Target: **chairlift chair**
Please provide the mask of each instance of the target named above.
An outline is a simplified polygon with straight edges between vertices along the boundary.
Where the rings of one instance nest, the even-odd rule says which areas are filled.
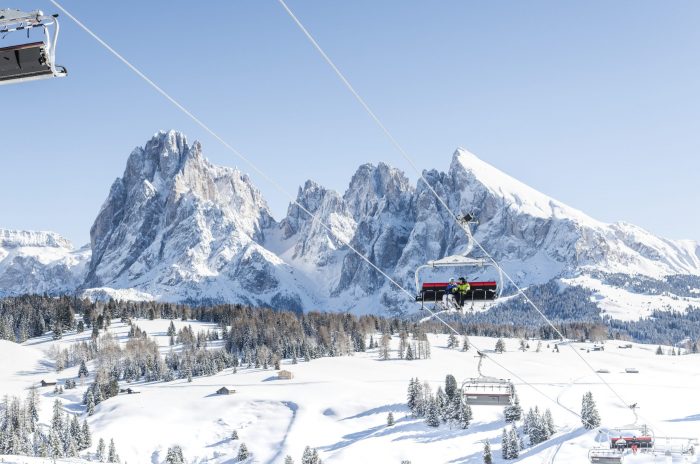
[[[420,309],[424,309],[425,303],[434,303],[437,310],[444,310],[453,309],[462,310],[491,302],[499,297],[503,289],[503,277],[501,269],[492,262],[483,258],[474,258],[469,256],[473,246],[473,239],[469,225],[477,223],[471,214],[467,214],[459,219],[459,223],[467,235],[467,247],[462,255],[453,255],[429,261],[415,270],[416,301],[421,303]],[[448,282],[426,282],[421,280],[421,272],[427,269],[454,269],[462,273],[467,273],[475,268],[482,269],[486,267],[492,267],[496,269],[499,281],[470,281],[470,290],[465,294],[458,294],[451,298],[443,298],[446,294]]]
[[[12,9],[1,9],[0,14],[0,35],[27,30],[27,35],[32,28],[43,28],[44,36],[44,41],[26,43],[0,48],[0,85],[57,77],[63,77],[67,75],[67,69],[55,64],[56,47],[59,31],[58,15],[48,16],[39,10],[28,12]],[[53,33],[49,31],[50,26],[54,26]]]
[[[595,464],[619,464],[623,462],[624,455],[621,451],[607,448],[594,448],[589,451],[588,457],[590,463]]]
[[[482,363],[485,356],[482,352],[478,352],[479,361],[477,369],[478,369],[479,377],[465,380],[462,385],[462,397],[465,403],[471,406],[477,405],[490,406],[506,406],[512,404],[514,393],[514,387],[511,381],[507,379],[501,379],[493,377],[483,376],[481,369]]]

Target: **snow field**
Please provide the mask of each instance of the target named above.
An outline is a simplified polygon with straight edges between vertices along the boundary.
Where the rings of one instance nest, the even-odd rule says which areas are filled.
[[[408,382],[413,376],[430,383],[434,392],[449,373],[460,381],[477,375],[475,349],[465,352],[446,349],[447,335],[430,335],[433,359],[408,361],[396,359],[381,362],[375,349],[349,357],[323,358],[293,365],[286,359],[283,367],[294,372],[293,380],[278,380],[274,370],[240,368],[235,375],[230,368],[214,376],[164,382],[131,384],[140,394],[115,396],[98,405],[95,414],[88,418],[94,440],[114,438],[123,463],[163,462],[168,447],[179,443],[188,462],[232,463],[240,442],[245,442],[257,463],[278,463],[289,453],[298,463],[305,446],[317,447],[325,463],[397,462],[407,458],[413,463],[480,463],[484,440],[490,441],[496,462],[500,462],[500,434],[505,425],[501,407],[473,406],[474,420],[468,430],[451,430],[445,425],[434,429],[409,416],[405,405]],[[602,439],[596,431],[584,431],[578,418],[558,406],[557,402],[579,413],[583,393],[592,390],[600,412],[603,427],[612,428],[632,423],[634,417],[567,346],[560,346],[560,353],[552,352],[553,342],[542,341],[541,353],[534,352],[538,341],[530,341],[530,351],[520,352],[518,339],[507,339],[505,354],[488,354],[545,394],[547,398],[513,378],[524,410],[536,406],[551,409],[558,432],[551,440],[521,452],[519,463],[584,463],[589,448]],[[657,435],[700,436],[700,400],[696,392],[700,374],[699,355],[656,356],[654,346],[633,344],[632,349],[621,349],[617,341],[608,341],[603,352],[581,351],[592,343],[571,344],[595,368],[609,369],[610,374],[600,374],[630,403],[639,402],[642,422],[647,419]],[[90,336],[88,330],[82,334],[70,334],[56,342],[47,337],[29,340],[22,346],[6,342],[0,343],[0,393],[15,394],[46,377],[62,380],[77,377],[77,366],[56,374],[46,354],[54,345],[63,347]],[[134,320],[135,324],[157,340],[164,354],[170,349],[166,333],[170,320]],[[68,411],[83,412],[80,402],[87,383],[59,396]],[[50,418],[54,387],[41,388],[41,421],[46,423]],[[512,376],[488,360],[484,360],[483,374],[505,378]],[[494,338],[471,337],[472,344],[489,352],[495,346]],[[215,328],[213,324],[174,320],[175,327],[191,325],[195,332]],[[109,330],[125,343],[128,326],[114,322]],[[238,390],[231,396],[215,396],[215,391],[226,384]],[[639,456],[625,462],[654,462],[651,456]],[[386,416],[392,410],[397,424],[386,427]],[[625,367],[638,367],[639,374],[623,374]],[[393,357],[397,356],[398,337],[392,337]],[[232,430],[237,430],[241,441],[230,441]],[[87,364],[91,374],[95,363]]]

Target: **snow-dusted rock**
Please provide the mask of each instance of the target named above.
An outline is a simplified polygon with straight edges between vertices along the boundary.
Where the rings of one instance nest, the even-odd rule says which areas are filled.
[[[82,282],[86,264],[91,256],[88,246],[75,251],[71,242],[54,232],[43,232],[21,231],[0,229],[0,296],[33,293],[59,294],[72,292]]]
[[[74,250],[68,241],[50,232],[0,231],[0,294],[81,291],[93,298],[159,299],[169,301],[227,301],[283,308],[405,312],[415,307],[404,294],[350,249],[358,250],[411,293],[415,268],[428,261],[465,251],[467,237],[421,179],[414,186],[402,172],[385,164],[360,166],[342,195],[310,180],[305,183],[279,224],[272,218],[265,200],[249,178],[238,170],[213,165],[204,158],[200,144],[189,145],[182,134],[172,131],[157,133],[145,146],[134,149],[129,158],[123,176],[115,181],[91,229],[91,250]],[[473,235],[522,287],[558,279],[565,284],[584,285],[605,300],[609,286],[590,281],[603,273],[642,275],[657,279],[674,274],[700,274],[700,245],[693,241],[671,241],[626,223],[605,224],[520,182],[463,149],[456,150],[447,171],[424,171],[424,178],[456,214],[470,212],[480,221]],[[493,277],[488,270],[468,269],[454,271],[472,278]],[[485,252],[476,246],[471,256],[483,256]]]

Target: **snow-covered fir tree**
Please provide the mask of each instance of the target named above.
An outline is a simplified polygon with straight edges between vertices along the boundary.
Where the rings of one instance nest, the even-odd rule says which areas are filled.
[[[501,445],[502,458],[506,460],[511,459],[510,442],[508,432],[505,428],[502,430]]]
[[[583,426],[588,429],[592,429],[599,426],[601,421],[600,416],[598,412],[596,404],[593,397],[592,392],[588,391],[590,392],[585,393],[582,400],[581,418]]]
[[[449,349],[453,349],[458,348],[459,344],[457,338],[454,334],[455,333],[451,333],[448,338],[447,343],[447,348]]]
[[[459,396],[459,388],[456,380],[454,376],[450,374],[448,374],[445,379],[445,393],[449,400],[453,400],[457,396]]]
[[[516,427],[514,423],[508,433],[509,448],[510,456],[508,459],[515,459],[519,457],[519,453],[521,448],[521,440]]]
[[[96,450],[96,454],[97,458],[100,462],[104,462],[106,457],[106,450],[105,443],[103,438],[99,438],[98,445]]]
[[[425,416],[425,421],[428,426],[435,427],[439,427],[441,421],[440,416],[440,411],[437,404],[436,400],[432,397],[430,397],[427,404]]]
[[[237,461],[240,462],[244,461],[250,458],[251,454],[248,449],[245,443],[241,443],[238,450],[237,457]]]
[[[81,378],[87,378],[89,374],[89,372],[86,365],[84,358],[83,360],[81,360],[79,368],[78,375]]]
[[[184,458],[182,449],[179,445],[175,445],[168,448],[166,458],[166,464],[184,464]]]
[[[517,393],[513,396],[513,403],[505,407],[504,410],[505,422],[510,423],[521,420],[522,416],[522,409],[520,405],[519,400]]]
[[[556,432],[556,430],[553,419],[550,409],[546,409],[545,413],[544,414],[544,421],[548,432],[550,437]]]
[[[499,338],[500,339],[497,339],[495,346],[495,351],[498,353],[503,353],[505,350],[505,343],[503,339]]]
[[[484,445],[483,454],[482,453],[483,459],[483,463],[486,464],[493,464],[493,460],[490,445],[488,441],[486,441]]]
[[[120,459],[117,453],[114,441],[113,439],[110,439],[110,441],[107,458],[107,462],[110,463],[119,463]]]
[[[304,450],[302,457],[301,464],[323,464],[320,458],[317,450],[307,446]]]
[[[395,422],[394,416],[392,412],[389,412],[387,416],[387,426],[391,427],[392,426],[396,423]]]

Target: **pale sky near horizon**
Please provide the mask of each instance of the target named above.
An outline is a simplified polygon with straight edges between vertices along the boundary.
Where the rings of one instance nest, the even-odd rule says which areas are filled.
[[[628,221],[668,238],[699,240],[700,105],[700,3],[691,1],[501,1],[369,1],[288,0],[289,4],[421,167],[447,170],[454,148],[461,146],[523,182],[604,222]],[[404,170],[413,181],[417,177],[326,65],[275,0],[180,2],[123,0],[94,2],[63,0],[63,5],[292,193],[309,178],[342,192],[360,163],[383,161]],[[89,229],[115,178],[121,176],[129,153],[160,129],[177,129],[203,144],[204,153],[213,163],[249,169],[64,16],[56,61],[69,69],[68,78],[0,87],[3,109],[0,123],[4,140],[0,163],[0,228],[54,230],[81,245],[89,241]],[[280,220],[289,201],[256,174],[250,175]],[[12,7],[56,12],[47,0],[22,1]]]

